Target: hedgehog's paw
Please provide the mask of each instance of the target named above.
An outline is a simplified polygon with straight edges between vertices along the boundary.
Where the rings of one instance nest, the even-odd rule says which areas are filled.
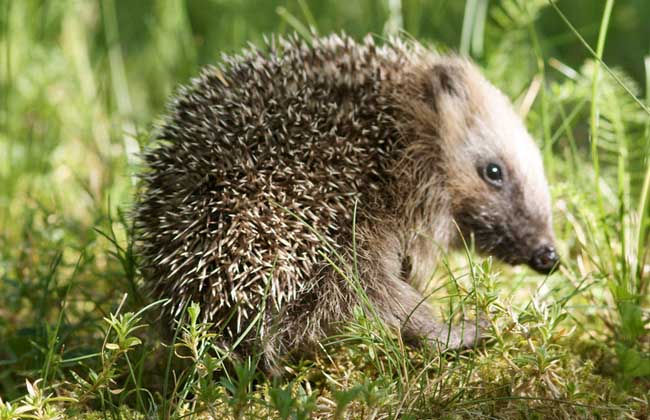
[[[434,335],[428,338],[434,340],[436,345],[440,347],[442,351],[472,348],[485,339],[485,332],[489,323],[485,320],[466,320],[459,325],[442,324],[439,329],[438,328]]]

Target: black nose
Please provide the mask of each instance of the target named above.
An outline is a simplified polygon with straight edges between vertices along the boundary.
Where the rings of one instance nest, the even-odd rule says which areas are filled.
[[[529,265],[538,272],[542,274],[549,274],[556,270],[559,265],[560,261],[559,257],[555,250],[552,246],[543,246],[537,250],[530,261]]]

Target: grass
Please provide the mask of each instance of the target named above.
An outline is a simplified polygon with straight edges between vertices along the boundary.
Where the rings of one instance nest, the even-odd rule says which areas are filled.
[[[307,1],[265,2],[158,0],[131,2],[124,0],[73,1],[0,0],[0,419],[27,418],[303,418],[321,417],[336,418],[647,418],[650,414],[650,343],[648,331],[648,192],[650,188],[650,63],[645,22],[650,9],[643,1],[608,0],[595,8],[590,0],[548,2],[544,0],[392,1],[326,2]],[[448,256],[433,275],[429,290],[442,318],[452,321],[480,313],[489,314],[488,340],[472,351],[441,355],[436,349],[413,350],[375,321],[372,311],[360,308],[338,336],[329,338],[312,359],[288,363],[283,379],[266,378],[256,369],[257,359],[233,361],[213,345],[214,331],[199,322],[200,307],[188,306],[189,321],[166,346],[157,329],[157,305],[141,293],[128,213],[133,198],[139,151],[148,144],[150,126],[177,85],[197,73],[200,65],[217,61],[221,52],[233,52],[249,41],[260,43],[263,33],[295,31],[308,34],[310,26],[322,33],[343,29],[356,36],[401,31],[444,50],[449,47],[474,56],[490,79],[510,95],[542,148],[554,199],[555,227],[565,264],[560,273],[545,278],[522,268],[510,268],[469,252]]]

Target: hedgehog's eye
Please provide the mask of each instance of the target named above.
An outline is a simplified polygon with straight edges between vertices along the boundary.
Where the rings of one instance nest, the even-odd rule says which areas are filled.
[[[485,181],[496,187],[501,187],[503,180],[503,172],[501,166],[495,163],[489,163],[484,167],[483,172],[483,177]]]

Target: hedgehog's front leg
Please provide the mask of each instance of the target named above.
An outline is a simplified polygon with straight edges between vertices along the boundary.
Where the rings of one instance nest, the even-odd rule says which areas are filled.
[[[421,344],[425,342],[440,346],[442,350],[473,347],[481,338],[480,327],[470,320],[459,325],[452,325],[436,321],[433,309],[424,296],[411,285],[406,282],[402,274],[402,259],[398,242],[396,238],[392,240],[381,240],[382,246],[368,253],[365,259],[366,269],[362,276],[367,283],[367,293],[383,322],[390,327],[398,329],[406,341],[415,344]]]
[[[410,285],[401,280],[384,279],[383,284],[384,292],[368,294],[375,305],[382,320],[391,327],[398,328],[406,341],[413,344],[421,344],[427,341],[434,345],[438,345],[443,350],[473,347],[481,338],[480,330],[475,323],[468,321],[458,325],[452,325],[435,321],[433,309],[429,303],[425,301],[425,297]]]

